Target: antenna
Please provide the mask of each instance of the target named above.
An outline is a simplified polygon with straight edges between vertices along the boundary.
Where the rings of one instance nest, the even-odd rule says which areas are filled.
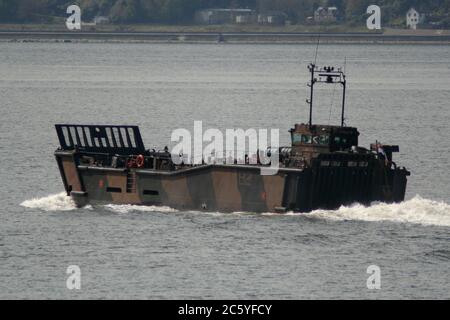
[[[334,99],[336,90],[336,82],[333,88],[333,92],[330,106],[329,116],[328,123],[326,124],[330,124],[332,111],[334,103]]]
[[[315,66],[317,62],[318,51],[320,42],[320,38],[321,34],[319,32],[317,43],[315,54],[314,63]]]
[[[343,92],[342,109],[341,122],[341,126],[344,127],[345,123],[345,113],[344,115],[345,110],[345,106],[346,90],[346,70],[347,58],[345,55],[344,62],[343,81],[342,86],[343,84]]]
[[[308,67],[309,70],[311,74],[311,81],[312,82],[308,83],[308,87],[312,88],[310,90],[310,98],[305,101],[310,105],[309,120],[309,126],[312,126],[312,118],[313,98],[313,87],[315,83],[317,80],[314,76],[316,69],[316,65],[317,61],[318,51],[320,43],[320,37],[321,35],[319,31],[317,42],[315,53],[314,63],[311,63]]]

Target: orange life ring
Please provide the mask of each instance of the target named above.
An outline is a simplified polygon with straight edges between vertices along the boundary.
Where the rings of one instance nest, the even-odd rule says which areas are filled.
[[[145,159],[143,155],[138,155],[136,159],[136,165],[139,169],[140,168],[144,167],[145,161]]]

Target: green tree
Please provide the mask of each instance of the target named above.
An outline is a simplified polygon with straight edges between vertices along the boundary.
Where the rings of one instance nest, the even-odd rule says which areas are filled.
[[[48,13],[48,4],[47,0],[18,0],[17,2],[16,17],[19,21],[27,23],[28,22],[43,21]]]
[[[354,22],[358,24],[364,23],[366,8],[371,4],[378,4],[382,9],[382,16],[385,23],[403,19],[406,12],[410,7],[415,7],[419,12],[433,15],[439,21],[444,21],[448,16],[450,9],[450,0],[0,0],[0,22],[12,21],[25,22],[43,21],[54,16],[66,16],[65,10],[69,4],[79,4],[83,11],[83,17],[86,21],[97,15],[107,15],[115,22],[132,23],[138,22],[151,23],[189,23],[193,21],[195,11],[204,8],[251,8],[261,12],[275,10],[285,12],[293,22],[302,22],[309,16],[313,15],[314,10],[319,6],[337,6],[342,16],[346,17],[348,22]]]
[[[110,16],[113,22],[123,23],[128,22],[132,22],[138,20],[139,16],[139,2],[136,0],[119,0],[115,2],[110,11]]]

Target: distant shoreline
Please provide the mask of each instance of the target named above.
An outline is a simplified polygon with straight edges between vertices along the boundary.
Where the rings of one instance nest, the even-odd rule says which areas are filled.
[[[322,44],[442,44],[446,45],[450,44],[450,35],[431,35],[391,34],[360,32],[339,33],[335,32],[208,32],[139,32],[133,31],[129,32],[105,31],[0,31],[0,42],[77,42],[136,43],[215,43],[219,42],[228,43],[273,44],[305,44],[316,43],[319,37]]]

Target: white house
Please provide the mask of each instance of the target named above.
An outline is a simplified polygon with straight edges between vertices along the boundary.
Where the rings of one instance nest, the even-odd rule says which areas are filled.
[[[317,22],[336,22],[337,20],[338,11],[337,7],[318,7],[316,11],[314,13],[314,21]]]
[[[285,25],[287,20],[288,20],[288,16],[286,13],[279,11],[269,11],[258,15],[258,19],[257,20],[259,24],[278,25]]]
[[[195,21],[200,24],[231,24],[236,23],[241,24],[250,23],[256,20],[256,11],[249,9],[228,9],[215,8],[211,9],[205,9],[196,11],[195,16]]]
[[[420,22],[420,15],[414,8],[410,8],[407,13],[406,15],[406,19],[407,27],[416,30],[417,28],[417,26]]]

